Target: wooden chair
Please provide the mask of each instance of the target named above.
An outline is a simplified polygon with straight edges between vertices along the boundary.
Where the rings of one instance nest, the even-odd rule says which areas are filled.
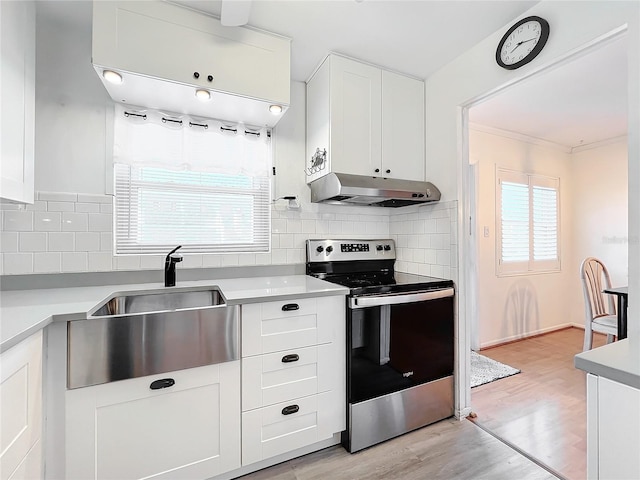
[[[611,295],[606,295],[601,292],[606,288],[611,287],[611,283],[610,276],[606,267],[601,261],[593,257],[587,257],[582,263],[580,268],[585,304],[585,337],[583,351],[591,350],[593,341],[593,331],[607,334],[607,343],[611,343],[615,335],[617,338],[617,320],[615,303]]]

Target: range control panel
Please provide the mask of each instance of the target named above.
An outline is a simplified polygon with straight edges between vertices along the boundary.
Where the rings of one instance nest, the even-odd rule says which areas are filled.
[[[307,261],[312,262],[342,261],[365,260],[388,259],[394,260],[396,258],[394,241],[390,239],[381,239],[377,240],[306,240]]]

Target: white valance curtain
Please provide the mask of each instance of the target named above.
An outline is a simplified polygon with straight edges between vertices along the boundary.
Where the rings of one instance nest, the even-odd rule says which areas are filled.
[[[115,254],[133,255],[166,253],[177,245],[182,245],[182,253],[268,252],[270,245],[270,188],[271,156],[270,131],[222,122],[117,105],[114,126]]]
[[[271,131],[265,128],[256,128],[209,119],[197,118],[186,115],[179,115],[138,108],[116,105],[114,132],[114,163],[141,166],[149,166],[175,170],[185,170],[257,177],[269,177],[270,151],[266,146],[270,143]]]

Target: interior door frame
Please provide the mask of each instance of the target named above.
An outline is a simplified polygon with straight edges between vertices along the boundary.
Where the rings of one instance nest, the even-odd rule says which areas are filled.
[[[458,357],[460,364],[457,370],[460,375],[457,385],[460,390],[461,407],[456,412],[462,419],[472,412],[470,377],[470,350],[479,346],[480,317],[475,303],[478,295],[477,242],[477,229],[475,223],[477,204],[476,198],[470,194],[476,190],[470,187],[470,178],[473,172],[470,162],[469,127],[469,110],[475,106],[502,93],[512,87],[563,66],[576,59],[589,54],[603,46],[620,38],[627,34],[627,26],[623,25],[550,62],[542,65],[524,76],[505,83],[489,91],[470,99],[457,107],[458,143],[458,173],[457,178],[459,209],[458,231],[460,248],[458,254],[459,276],[463,293],[458,305],[458,313],[463,331],[458,340]]]

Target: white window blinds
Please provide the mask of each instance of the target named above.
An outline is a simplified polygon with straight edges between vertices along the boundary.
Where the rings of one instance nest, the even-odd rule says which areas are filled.
[[[270,248],[270,188],[271,152],[270,131],[225,124],[218,121],[166,114],[118,105],[116,109],[114,133],[115,229],[115,254],[163,254],[180,244],[184,253],[266,252]]]
[[[505,170],[497,168],[497,202],[496,206],[497,230],[497,249],[498,255],[497,274],[519,274],[536,272],[555,271],[560,270],[559,245],[559,179]]]

